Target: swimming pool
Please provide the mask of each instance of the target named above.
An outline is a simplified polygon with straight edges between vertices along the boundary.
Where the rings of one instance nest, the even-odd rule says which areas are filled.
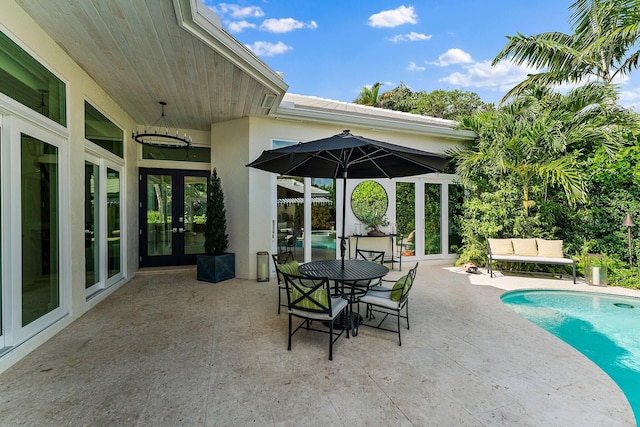
[[[520,291],[510,292],[502,296],[502,301],[522,316],[555,335],[581,352],[599,366],[615,381],[625,394],[634,412],[636,423],[640,426],[640,348],[640,298],[581,292],[545,290],[547,291]]]

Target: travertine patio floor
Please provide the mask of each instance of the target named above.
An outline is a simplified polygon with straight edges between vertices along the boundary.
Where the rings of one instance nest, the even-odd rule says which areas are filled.
[[[622,392],[603,371],[571,347],[526,320],[501,303],[499,296],[507,289],[533,288],[576,289],[634,294],[634,291],[573,285],[570,280],[545,277],[468,275],[454,267],[421,263],[410,299],[411,329],[403,331],[403,345],[399,348],[395,334],[362,327],[358,336],[336,342],[333,361],[327,360],[327,338],[324,334],[300,332],[294,336],[292,351],[287,351],[287,314],[277,315],[277,290],[274,279],[269,283],[235,279],[216,284],[195,281],[195,269],[156,272],[144,270],[114,294],[0,376],[0,426],[180,426],[244,426],[248,425],[295,426],[633,426],[635,418]]]

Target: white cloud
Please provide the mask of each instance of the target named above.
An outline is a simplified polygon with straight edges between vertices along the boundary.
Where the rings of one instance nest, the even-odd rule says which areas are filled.
[[[292,18],[284,18],[280,19],[266,19],[260,27],[260,30],[275,33],[283,33],[293,31],[293,30],[307,28],[312,29],[316,29],[318,26],[315,21],[311,21],[307,23],[302,22],[296,20]]]
[[[257,41],[250,45],[245,45],[253,52],[259,56],[272,56],[282,54],[294,49],[290,46],[288,46],[281,41],[275,44],[268,42],[261,41]]]
[[[413,6],[407,7],[403,5],[396,9],[383,11],[372,15],[369,18],[369,26],[376,27],[382,27],[389,28],[399,26],[408,23],[413,24],[417,24],[417,17]]]
[[[412,32],[403,35],[399,34],[387,39],[395,43],[397,42],[412,41],[419,41],[428,40],[432,38],[432,36],[414,32]]]
[[[438,57],[438,62],[427,62],[430,64],[440,66],[447,66],[452,64],[471,63],[473,62],[472,58],[470,54],[460,49],[456,48],[452,48],[443,54]]]
[[[213,5],[213,2],[209,1],[205,1],[205,4],[209,7],[216,13],[220,15],[229,15],[233,18],[238,19],[253,17],[251,18],[258,18],[264,16],[264,13],[260,7],[256,6],[243,7],[239,5],[234,4],[220,3],[217,7]]]
[[[619,96],[619,103],[622,107],[633,109],[636,111],[640,111],[640,88],[632,88],[629,90],[620,91]]]
[[[417,65],[415,62],[411,61],[407,67],[406,69],[409,71],[422,71],[426,70],[426,67],[418,66]]]
[[[227,28],[232,32],[237,33],[241,32],[245,29],[250,28],[256,28],[256,25],[247,21],[243,20],[242,21],[238,21],[228,22],[227,24]]]
[[[491,61],[485,61],[481,62],[475,62],[469,65],[464,66],[465,72],[456,72],[439,80],[453,85],[465,87],[493,88],[505,92],[509,90],[515,85],[526,79],[527,75],[536,72],[534,68],[516,65],[507,61],[500,62],[494,66],[491,66]]]

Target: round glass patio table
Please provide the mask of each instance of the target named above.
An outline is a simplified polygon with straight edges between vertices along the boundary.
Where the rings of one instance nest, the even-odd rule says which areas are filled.
[[[362,289],[363,286],[355,283],[367,282],[382,278],[389,272],[389,268],[381,264],[369,261],[356,259],[344,260],[344,268],[342,268],[342,259],[331,260],[313,261],[299,265],[299,272],[305,275],[319,277],[325,277],[336,282],[336,288],[339,282],[352,287],[352,296],[353,294],[353,287]],[[361,323],[362,319],[359,314],[351,312],[350,322],[348,322],[343,318],[339,318],[334,321],[334,327],[344,329],[350,323],[352,327],[352,335],[357,336],[357,326]],[[351,305],[355,302],[353,298],[348,298]]]

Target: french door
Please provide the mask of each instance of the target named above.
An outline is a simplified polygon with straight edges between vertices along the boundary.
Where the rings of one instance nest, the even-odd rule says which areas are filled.
[[[204,226],[206,218],[206,197],[209,172],[205,171],[158,169],[140,169],[140,234],[140,267],[174,266],[195,264],[197,254],[204,254]]]

